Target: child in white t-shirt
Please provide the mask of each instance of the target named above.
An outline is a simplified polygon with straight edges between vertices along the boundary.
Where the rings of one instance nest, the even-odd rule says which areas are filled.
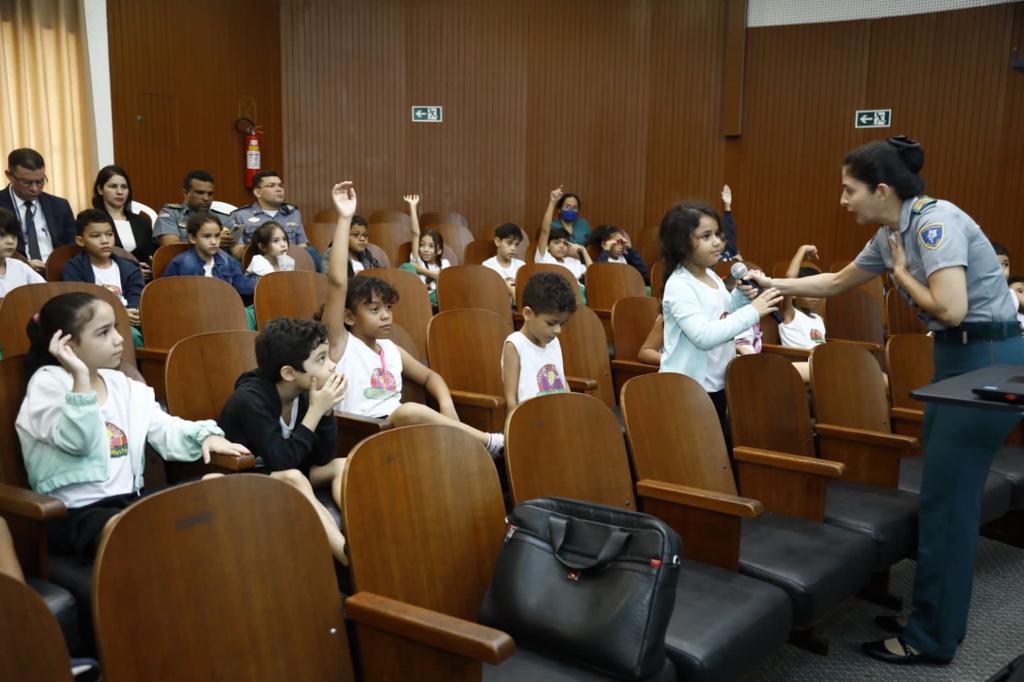
[[[822,316],[818,313],[819,299],[809,297],[785,296],[779,310],[784,320],[778,325],[780,342],[784,346],[809,349],[826,342],[825,326]],[[820,274],[820,271],[812,267],[802,267],[803,261],[818,258],[818,253],[815,245],[802,245],[796,251],[787,269],[786,278],[806,277]],[[809,367],[807,362],[793,362],[805,383],[809,382]]]
[[[1024,277],[1020,276],[1012,276],[1008,278],[1008,286],[1014,294],[1018,304],[1017,313],[1017,319],[1024,330]]]
[[[403,197],[409,208],[413,249],[411,250],[409,263],[401,264],[400,268],[417,274],[427,287],[432,306],[437,306],[437,280],[442,270],[451,266],[450,262],[443,258],[444,246],[443,236],[436,230],[429,229],[421,234],[417,211],[417,206],[420,199],[419,195],[412,194]]]
[[[519,226],[511,223],[506,223],[496,227],[494,241],[496,248],[496,255],[484,261],[482,265],[489,268],[501,275],[507,287],[511,298],[515,300],[515,281],[518,270],[526,263],[515,257],[515,253],[523,239],[523,232]]]
[[[253,255],[245,272],[260,277],[278,271],[295,271],[295,261],[288,253],[289,243],[287,234],[281,225],[274,221],[268,221],[254,231],[247,249],[252,251]]]
[[[13,289],[26,284],[45,283],[44,279],[28,264],[15,257],[19,237],[21,232],[19,223],[14,213],[4,208],[0,208],[0,301]]]
[[[368,276],[349,277],[347,267],[350,228],[357,204],[355,191],[350,181],[334,185],[332,196],[339,215],[328,270],[329,287],[321,321],[327,326],[331,361],[335,363],[335,371],[348,379],[348,390],[345,398],[336,407],[336,411],[365,417],[386,418],[396,426],[416,424],[439,424],[453,426],[474,436],[495,458],[503,451],[504,439],[501,433],[486,433],[460,422],[449,389],[441,376],[428,368],[388,338],[392,328],[392,305],[398,301],[398,292],[383,280]],[[401,403],[402,378],[421,384],[438,404],[439,412],[419,403]]]
[[[550,198],[539,233],[534,261],[540,263],[551,263],[563,265],[570,270],[577,281],[582,281],[587,267],[592,264],[592,258],[584,246],[572,243],[570,234],[563,228],[551,228],[551,224],[554,214],[556,204],[564,193],[560,186],[551,192]]]
[[[506,400],[509,408],[531,398],[550,393],[569,391],[558,337],[576,308],[576,297],[569,283],[559,273],[542,271],[532,275],[524,287],[523,298],[523,327],[506,338],[501,358],[502,374]]]

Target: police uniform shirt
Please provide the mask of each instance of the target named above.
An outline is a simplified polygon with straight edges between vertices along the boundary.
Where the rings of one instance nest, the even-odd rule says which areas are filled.
[[[177,235],[182,242],[189,242],[186,227],[188,219],[196,212],[185,204],[165,204],[161,209],[155,222],[153,230],[153,239],[155,243],[159,243],[159,237],[166,235]],[[232,228],[233,224],[229,216],[211,209],[207,212],[216,219],[222,226]]]
[[[272,220],[281,225],[285,231],[290,244],[304,244],[308,242],[299,208],[284,202],[273,215],[264,209],[257,202],[237,209],[230,215],[233,225],[235,238],[241,243],[248,243],[256,230],[265,223]]]
[[[1015,316],[1016,306],[1001,270],[991,243],[974,220],[953,203],[928,197],[916,197],[904,201],[900,210],[899,234],[906,256],[907,271],[926,287],[929,276],[940,269],[958,266],[965,267],[968,307],[964,322],[1011,322]],[[884,225],[868,242],[853,263],[862,270],[879,274],[892,270],[892,256],[888,239],[891,229]],[[908,294],[900,288],[900,293],[925,320],[929,329],[936,331],[947,328],[915,306]]]

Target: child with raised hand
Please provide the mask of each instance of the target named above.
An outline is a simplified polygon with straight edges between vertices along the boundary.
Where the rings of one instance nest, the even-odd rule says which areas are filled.
[[[48,523],[48,533],[57,550],[93,559],[106,524],[142,495],[146,444],[152,446],[166,461],[210,461],[211,453],[238,455],[247,453],[246,447],[224,440],[222,431],[213,420],[191,422],[168,415],[162,410],[149,386],[132,380],[116,369],[122,361],[123,339],[117,330],[113,307],[92,294],[76,292],[53,297],[28,324],[27,330],[31,343],[27,363],[31,377],[15,424],[30,485],[34,491],[59,498],[69,510],[65,516]]]
[[[295,261],[288,253],[289,243],[287,234],[282,226],[274,221],[268,221],[254,231],[246,248],[252,255],[245,273],[260,277],[278,271],[295,271]]]
[[[538,272],[530,277],[523,290],[523,327],[506,338],[501,358],[502,376],[506,400],[509,408],[536,396],[568,390],[561,349],[558,337],[577,307],[575,294],[564,277],[554,272]]]
[[[347,388],[346,378],[334,372],[334,364],[329,358],[326,328],[320,322],[282,317],[268,322],[255,341],[257,369],[242,374],[236,382],[234,392],[225,404],[218,420],[227,437],[246,446],[257,459],[257,473],[267,473],[296,487],[313,505],[321,519],[335,559],[346,566],[345,539],[327,508],[315,496],[313,488],[330,486],[332,498],[341,509],[341,486],[346,460],[337,456],[337,423],[333,413],[335,405],[344,399]]]
[[[222,251],[220,245],[221,225],[217,218],[206,212],[197,212],[189,218],[186,227],[188,238],[192,248],[176,256],[168,265],[164,272],[164,276],[196,276],[215,277],[232,285],[245,300],[251,299],[255,287],[256,279],[243,273],[238,260]]]
[[[785,296],[779,308],[783,319],[778,326],[780,340],[783,346],[811,349],[826,342],[824,321],[817,311],[820,302],[817,298],[794,296]],[[785,277],[789,278],[806,277],[821,274],[817,269],[802,266],[803,261],[818,258],[816,246],[807,244],[800,246],[795,253],[787,269]]]
[[[436,230],[430,229],[421,234],[418,218],[417,208],[420,198],[418,194],[404,195],[404,200],[408,205],[411,222],[412,246],[409,263],[401,264],[400,268],[416,273],[427,287],[432,306],[437,306],[437,280],[442,269],[450,267],[450,262],[443,258],[444,244],[442,235]]]
[[[630,265],[639,271],[647,282],[649,269],[640,253],[632,248],[631,241],[627,233],[619,227],[608,225],[600,225],[591,235],[591,245],[597,246],[601,250],[595,262],[605,262]]]
[[[25,284],[45,283],[45,279],[40,275],[27,263],[22,261],[15,257],[17,246],[21,233],[21,226],[14,213],[4,208],[0,208],[0,301],[12,290]]]
[[[561,185],[551,192],[549,201],[539,233],[534,261],[540,263],[551,263],[563,265],[571,271],[575,279],[581,281],[588,266],[592,264],[592,259],[584,246],[572,242],[569,233],[563,228],[552,228],[551,225],[556,206],[564,193]]]
[[[327,328],[331,362],[335,362],[335,371],[347,377],[350,384],[346,397],[336,408],[338,412],[387,419],[396,426],[415,424],[440,424],[454,426],[474,436],[495,457],[501,453],[504,443],[503,434],[482,432],[459,421],[450,392],[442,377],[425,366],[388,338],[392,327],[391,307],[398,299],[398,294],[388,283],[376,278],[363,276],[350,279],[347,271],[349,232],[357,204],[356,193],[350,181],[333,186],[332,196],[339,215],[328,268],[329,288],[321,317]],[[403,378],[422,385],[439,406],[439,412],[421,404],[401,402]]]
[[[145,284],[143,274],[137,264],[114,253],[115,239],[114,225],[107,214],[97,209],[86,209],[78,214],[76,221],[77,235],[74,242],[83,248],[83,252],[68,260],[62,268],[62,280],[95,283],[109,290],[119,297],[128,314],[134,346],[142,346],[139,311],[141,294]]]
[[[506,284],[511,298],[515,300],[515,285],[516,275],[519,269],[526,263],[514,256],[524,236],[520,226],[510,223],[505,223],[495,228],[494,242],[496,249],[496,255],[484,261],[482,265],[497,272],[503,279]]]
[[[703,202],[683,202],[670,209],[663,217],[660,228],[661,249],[666,262],[666,279],[663,300],[664,328],[664,352],[661,358],[660,371],[684,374],[699,382],[709,394],[715,406],[728,443],[728,423],[726,418],[725,375],[728,365],[735,356],[735,337],[753,326],[761,317],[776,310],[782,298],[776,289],[771,288],[758,295],[751,287],[737,287],[730,296],[723,282],[712,268],[719,260],[725,247],[717,212]]]

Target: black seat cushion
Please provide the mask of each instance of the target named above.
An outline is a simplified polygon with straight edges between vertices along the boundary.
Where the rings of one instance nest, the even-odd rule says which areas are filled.
[[[610,682],[620,679],[555,659],[517,644],[516,652],[508,659],[498,666],[487,664],[483,666],[483,680],[490,682]],[[679,678],[671,662],[667,658],[664,667],[654,676],[645,679],[650,682],[673,682]]]
[[[329,512],[339,528],[343,533],[345,528],[340,509],[334,501],[332,495],[331,486],[321,486],[314,489],[314,495]]]
[[[807,628],[846,598],[856,593],[866,585],[874,571],[877,552],[872,538],[836,526],[763,512],[759,517],[744,520],[742,525],[739,568],[742,573],[778,586],[789,594],[793,607],[793,624],[795,628]]]
[[[78,616],[75,598],[68,590],[55,584],[32,577],[27,577],[26,582],[43,600],[50,612],[54,615],[58,622],[69,652],[79,649],[79,631]]]
[[[982,499],[980,525],[983,525],[1004,515],[1009,510],[1012,492],[1011,483],[1005,476],[990,471],[987,477]],[[899,484],[900,489],[919,495],[924,462],[924,457],[916,456],[903,458],[900,465]]]
[[[849,481],[837,480],[829,483],[826,502],[825,517],[826,523],[857,532],[872,538],[878,550],[875,566],[876,571],[883,571],[901,559],[911,556],[916,551],[917,531],[918,497],[905,491]]]
[[[675,607],[666,636],[669,655],[679,673],[679,679],[697,682],[737,679],[787,642],[792,623],[792,608],[787,593],[776,586],[741,574],[690,560],[683,560],[677,586]]]
[[[96,653],[92,622],[92,580],[93,564],[79,558],[65,555],[50,554],[48,564],[50,581],[64,588],[71,593],[76,603],[78,615],[78,629],[79,635],[77,649],[70,649],[71,656],[86,656],[95,657]]]
[[[1011,487],[1010,510],[1024,509],[1024,446],[1003,446],[997,453],[991,465],[991,472],[1001,475],[1007,479]]]

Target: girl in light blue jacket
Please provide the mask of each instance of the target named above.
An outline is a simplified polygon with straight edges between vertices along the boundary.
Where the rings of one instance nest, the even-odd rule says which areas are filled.
[[[659,236],[666,265],[666,278],[663,297],[664,331],[664,352],[661,358],[660,371],[684,374],[699,382],[707,391],[715,406],[728,443],[725,390],[725,371],[736,353],[734,337],[750,328],[763,316],[776,310],[782,298],[774,288],[760,293],[749,287],[737,287],[731,295],[712,268],[719,261],[725,246],[718,214],[711,206],[701,202],[683,202],[670,209],[662,219]]]
[[[61,499],[68,509],[67,514],[48,525],[50,539],[56,551],[93,559],[105,527],[119,513],[140,496],[143,485],[144,452],[147,441],[165,460],[210,461],[211,452],[237,455],[249,452],[242,446],[228,442],[214,420],[191,422],[167,415],[160,407],[151,388],[119,372],[124,340],[116,328],[115,312],[109,304],[90,293],[65,293],[48,301],[27,325],[31,344],[28,361],[31,376],[16,424],[30,486],[37,492]]]

